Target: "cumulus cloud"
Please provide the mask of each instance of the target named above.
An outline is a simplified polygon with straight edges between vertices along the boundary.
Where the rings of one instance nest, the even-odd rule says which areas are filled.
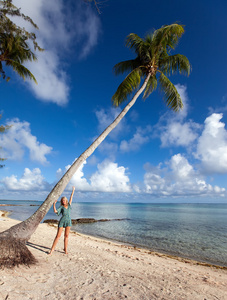
[[[150,138],[149,135],[151,131],[151,125],[144,128],[138,127],[137,126],[136,131],[131,139],[121,141],[120,146],[115,142],[114,142],[120,135],[130,131],[130,129],[125,118],[123,118],[114,130],[110,133],[108,137],[114,141],[111,142],[105,141],[100,145],[99,150],[108,154],[111,159],[115,159],[114,158],[119,148],[123,152],[135,151],[139,150],[141,146],[148,142]],[[114,120],[118,116],[121,111],[119,108],[112,108],[107,111],[103,109],[95,112],[98,120],[98,128],[100,132],[104,131]],[[130,115],[131,120],[134,121],[138,117],[137,113],[132,112]]]
[[[126,174],[126,168],[122,166],[118,166],[118,164],[109,161],[105,161],[97,166],[98,170],[98,171],[92,175],[90,179],[91,183],[92,190],[106,192],[130,192],[131,190],[129,183],[129,178]]]
[[[91,10],[90,6],[84,4],[82,1],[78,2],[68,1],[67,6],[63,0],[26,0],[22,1],[17,0],[13,1],[16,6],[21,7],[22,12],[32,18],[35,23],[40,27],[36,34],[38,43],[47,51],[41,52],[37,52],[38,62],[33,62],[26,65],[36,77],[38,85],[30,81],[26,82],[38,99],[48,102],[52,102],[60,105],[64,105],[68,102],[69,88],[68,79],[66,75],[65,66],[62,62],[62,57],[63,59],[66,52],[69,57],[71,47],[74,52],[74,57],[78,57],[83,58],[87,56],[97,43],[98,37],[100,30],[100,23],[96,14]],[[35,30],[27,23],[17,20],[18,24],[26,27],[30,32]]]
[[[17,176],[13,175],[9,177],[5,177],[2,181],[2,182],[9,191],[23,191],[42,190],[46,188],[48,184],[44,181],[44,177],[41,174],[41,170],[38,168],[33,169],[32,172],[29,168],[25,168],[24,173],[19,180]]]
[[[161,141],[161,146],[163,147],[167,147],[175,145],[176,146],[181,146],[186,147],[194,142],[198,136],[197,132],[194,130],[198,130],[198,126],[194,123],[190,121],[182,124],[182,123],[172,120],[168,122],[168,125],[163,128],[163,132],[162,132],[160,137]]]
[[[188,115],[188,111],[189,107],[188,102],[187,87],[183,85],[179,84],[176,84],[175,86],[178,92],[179,93],[183,103],[183,109],[179,111],[179,113],[175,116],[178,118],[184,118]]]
[[[119,164],[106,160],[101,163],[97,165],[97,171],[92,175],[88,181],[84,176],[83,169],[86,163],[85,161],[78,170],[73,176],[71,180],[68,188],[70,189],[72,185],[76,186],[76,189],[80,191],[104,192],[131,192],[130,182],[129,178],[126,173],[127,169],[122,166],[117,166]],[[60,168],[57,172],[58,179],[63,175],[63,172]],[[71,166],[67,166],[64,171],[66,171]]]
[[[71,180],[70,181],[69,187],[71,190],[71,186],[76,186],[77,190],[84,191],[88,191],[90,188],[89,184],[84,176],[83,168],[86,163],[86,160],[80,167],[77,171],[73,176]],[[70,165],[67,165],[65,168],[65,172],[62,171],[64,170],[58,169],[57,174],[58,179],[60,179],[63,175],[70,167]]]
[[[9,159],[15,160],[19,160],[23,158],[26,148],[29,152],[30,158],[32,161],[36,161],[42,164],[46,164],[47,162],[46,156],[52,152],[52,148],[43,143],[40,143],[34,135],[32,135],[30,127],[30,123],[26,122],[27,121],[20,122],[19,119],[14,119],[10,121],[6,124],[11,126],[4,134],[0,136],[0,145],[2,148],[2,153],[3,157],[7,157]]]
[[[169,163],[168,161],[163,169],[161,165],[157,167],[153,167],[149,165],[145,165],[146,172],[144,176],[145,192],[157,196],[223,196],[227,193],[225,189],[217,186],[213,186],[205,181],[202,175],[197,171],[193,167],[183,155],[178,154],[171,157]]]
[[[155,127],[156,136],[160,137],[162,147],[179,146],[186,147],[190,146],[198,137],[198,130],[200,129],[200,125],[190,120],[188,121],[184,121],[187,116],[189,107],[188,102],[187,90],[185,86],[177,84],[176,87],[181,97],[182,101],[184,105],[183,110],[177,113],[169,112],[164,114],[160,119],[158,123]]]
[[[201,136],[199,137],[195,157],[201,161],[203,171],[207,173],[218,173],[222,174],[227,172],[227,132],[225,128],[225,124],[220,121],[224,115],[214,113],[206,119],[205,122],[205,126]]]
[[[136,132],[133,136],[129,141],[123,140],[120,145],[120,150],[123,152],[137,151],[138,150],[151,139],[150,138],[148,135],[151,131],[151,126],[147,126],[144,130],[140,127],[139,126],[136,130]]]
[[[27,82],[30,88],[37,98],[45,102],[51,102],[56,104],[60,106],[67,104],[68,100],[69,90],[69,86],[68,86],[66,73],[59,67],[60,61],[57,55],[51,51],[48,50],[43,53],[38,54],[38,62],[28,63],[27,66],[34,75],[38,83],[38,85],[31,81]]]

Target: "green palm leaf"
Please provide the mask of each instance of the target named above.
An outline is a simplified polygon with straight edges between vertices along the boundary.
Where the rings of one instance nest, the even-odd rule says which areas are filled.
[[[123,74],[124,73],[128,71],[130,72],[135,69],[139,67],[140,66],[140,62],[138,58],[137,59],[124,61],[119,63],[114,66],[113,70],[115,75]]]
[[[172,82],[162,73],[161,73],[159,77],[159,81],[161,90],[164,94],[164,100],[167,106],[173,110],[176,111],[178,111],[183,108],[183,104],[180,96],[176,88]]]
[[[152,78],[151,76],[147,84],[146,88],[144,92],[143,99],[146,99],[157,87],[157,80],[156,76],[152,76]]]
[[[117,107],[118,106],[123,102],[127,100],[128,96],[135,90],[139,87],[141,79],[141,73],[140,69],[135,69],[127,76],[119,86],[115,94],[113,95],[112,100],[113,105]]]
[[[14,69],[13,70],[17,72],[19,76],[20,76],[25,80],[27,78],[32,80],[37,84],[36,78],[35,77],[25,66],[18,62],[14,60],[14,61],[9,59],[6,61],[6,65],[9,66],[10,66]]]
[[[166,49],[168,51],[171,49],[175,49],[176,45],[177,46],[179,39],[182,35],[184,32],[184,27],[178,24],[172,24],[170,25],[164,26],[159,29],[155,31],[154,35],[155,35],[154,41],[156,48],[156,54],[160,52],[162,52],[163,49]]]
[[[13,70],[17,72],[19,76],[21,76],[23,79],[28,78],[32,80],[36,83],[38,83],[37,82],[34,75],[23,65],[23,62],[29,61],[33,61],[37,60],[37,58],[35,54],[31,51],[27,43],[27,37],[15,36],[4,33],[0,33],[0,48],[1,60],[5,62],[5,65],[13,68]],[[3,71],[3,67],[1,63],[0,70],[1,74],[2,72],[3,78],[5,78],[5,72]]]
[[[22,64],[27,61],[33,61],[38,60],[36,56],[29,45],[29,42],[33,42],[34,50],[44,51],[38,44],[36,40],[36,36],[33,32],[29,32],[23,27],[18,26],[17,24],[13,22],[11,17],[19,17],[29,23],[35,28],[38,29],[38,27],[31,18],[23,14],[17,7],[13,5],[11,0],[5,1],[0,1],[0,63],[0,73],[5,80],[6,77],[5,70],[2,68],[6,66],[12,67],[23,79],[28,78],[36,82],[34,75]],[[1,63],[5,61],[5,64]],[[8,76],[7,80],[10,78]]]
[[[189,75],[191,70],[191,66],[188,59],[183,55],[179,54],[175,54],[177,55],[174,55],[166,57],[165,58],[160,60],[160,70],[165,74],[168,76],[172,74],[174,74],[178,72],[181,74],[184,74]]]
[[[138,34],[132,33],[128,35],[126,39],[126,46],[129,47],[129,48],[134,50],[137,55],[140,54],[141,50],[141,48],[142,48],[144,44],[144,40],[137,35]]]

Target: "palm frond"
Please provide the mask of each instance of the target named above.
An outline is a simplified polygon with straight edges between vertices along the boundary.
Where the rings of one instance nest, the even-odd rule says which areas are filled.
[[[168,56],[160,59],[159,66],[160,70],[166,75],[168,76],[172,74],[174,74],[178,72],[181,74],[185,74],[189,76],[189,75],[191,71],[191,66],[187,57],[183,55],[179,54],[175,54],[177,55]]]
[[[123,61],[115,65],[113,69],[115,75],[123,74],[124,73],[128,71],[130,72],[135,69],[139,67],[140,66],[140,62],[138,58],[137,58],[133,60],[131,60]]]
[[[29,61],[33,61],[37,60],[37,59],[36,55],[32,52],[27,43],[27,39],[26,37],[16,36],[4,33],[0,33],[0,52],[2,59],[5,63],[6,66],[10,66],[14,69],[13,70],[17,72],[19,76],[21,76],[23,79],[28,78],[36,82],[37,83],[35,78],[33,74],[25,67],[23,65],[24,62]],[[2,64],[0,66],[0,72],[4,80],[6,77]]]
[[[143,99],[146,99],[155,89],[156,91],[157,85],[157,79],[155,75],[151,77],[150,78],[148,82],[145,90],[143,95]]]
[[[122,102],[126,101],[129,95],[139,87],[141,79],[141,70],[139,69],[135,69],[127,76],[119,86],[112,98],[112,102],[114,106],[118,107]]]
[[[161,90],[164,94],[164,100],[167,106],[173,110],[176,111],[178,111],[183,108],[183,104],[180,96],[176,88],[170,80],[162,73],[160,73],[159,80]]]
[[[142,48],[144,44],[144,40],[137,35],[138,34],[132,33],[128,35],[126,39],[126,46],[130,48],[131,49],[133,49],[137,55],[140,54],[141,50],[141,46]]]
[[[11,66],[13,69],[13,70],[17,72],[19,76],[20,76],[25,80],[27,78],[31,79],[32,80],[37,84],[36,78],[35,77],[26,67],[19,63],[19,62],[8,59],[5,63],[6,63],[7,66]]]
[[[160,52],[161,50],[166,48],[167,50],[174,49],[178,43],[179,38],[181,37],[184,32],[184,29],[182,25],[176,24],[170,24],[172,25],[167,25],[162,27],[154,32],[154,42],[156,45],[156,53]]]
[[[133,33],[132,33],[128,35],[126,41],[126,46],[127,46],[131,49],[133,49],[137,55],[137,59],[144,65],[150,62],[152,58],[153,54],[153,43],[152,45],[153,36],[152,34],[148,35],[147,35],[145,39],[140,38],[139,36]]]

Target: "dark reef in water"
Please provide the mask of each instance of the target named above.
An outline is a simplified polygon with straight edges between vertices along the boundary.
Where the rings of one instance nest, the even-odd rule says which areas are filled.
[[[78,224],[82,224],[93,223],[100,222],[115,221],[130,220],[128,219],[101,219],[97,220],[93,218],[81,218],[77,219],[72,219],[72,223],[73,225]],[[45,222],[43,223],[54,224],[58,224],[58,220],[54,219],[47,219],[43,221]]]

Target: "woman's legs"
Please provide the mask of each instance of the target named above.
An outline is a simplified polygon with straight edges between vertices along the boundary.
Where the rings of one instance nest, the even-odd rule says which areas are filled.
[[[60,238],[63,228],[64,227],[58,227],[57,235],[56,236],[53,243],[51,250],[49,254],[53,254],[52,253],[54,250]]]
[[[68,238],[70,230],[70,226],[67,226],[65,229],[64,244],[64,248],[65,254],[68,254],[67,250],[68,244]]]

